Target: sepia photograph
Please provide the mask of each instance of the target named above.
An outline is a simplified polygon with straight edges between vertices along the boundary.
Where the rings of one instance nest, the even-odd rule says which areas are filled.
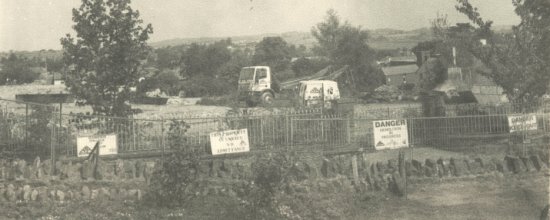
[[[550,0],[176,0],[0,0],[0,220],[30,219],[43,220],[91,220],[222,219],[226,220],[387,219],[550,220]]]

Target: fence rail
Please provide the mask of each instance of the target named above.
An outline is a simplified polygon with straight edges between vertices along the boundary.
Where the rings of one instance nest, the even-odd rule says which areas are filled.
[[[492,112],[496,114],[451,115],[443,117],[421,117],[414,107],[398,109],[371,110],[363,114],[355,113],[343,115],[337,114],[327,115],[315,110],[273,113],[261,115],[257,114],[240,114],[229,116],[191,117],[180,117],[169,119],[151,119],[119,118],[77,114],[63,114],[60,107],[55,106],[10,102],[0,102],[0,151],[32,157],[38,155],[42,157],[64,156],[73,157],[77,155],[77,137],[110,134],[116,134],[119,154],[146,152],[163,152],[178,148],[183,148],[209,154],[209,134],[216,131],[242,129],[247,129],[251,151],[297,149],[313,149],[334,150],[349,148],[361,148],[365,150],[374,150],[373,129],[373,122],[379,120],[405,118],[407,122],[407,127],[410,145],[417,147],[431,147],[441,149],[467,151],[483,145],[498,144],[505,146],[517,144],[532,144],[548,146],[550,135],[550,108],[521,114],[536,116],[537,128],[533,131],[518,133],[509,133],[507,116],[519,114],[514,109],[510,108]],[[480,109],[480,106],[454,106],[463,109]]]

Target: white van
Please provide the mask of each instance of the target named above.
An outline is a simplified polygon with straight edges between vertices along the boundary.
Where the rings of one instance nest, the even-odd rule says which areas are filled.
[[[336,104],[338,99],[340,99],[340,95],[338,87],[337,82],[329,80],[309,80],[307,81],[301,81],[299,87],[299,91],[300,103],[304,106],[318,107],[323,103],[325,108],[332,108]]]

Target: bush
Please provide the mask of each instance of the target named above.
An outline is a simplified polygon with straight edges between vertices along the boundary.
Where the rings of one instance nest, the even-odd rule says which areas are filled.
[[[403,91],[411,91],[415,88],[415,84],[413,83],[406,83],[399,85],[399,89]]]
[[[295,161],[295,154],[287,152],[280,152],[278,153],[272,153],[265,155],[261,155],[256,158],[252,165],[251,164],[254,183],[253,187],[246,194],[246,200],[248,200],[249,210],[251,210],[251,214],[256,218],[269,216],[272,217],[278,214],[277,210],[278,206],[275,201],[276,193],[283,190],[282,188],[288,180],[287,177]]]
[[[191,151],[179,150],[166,158],[162,165],[162,168],[154,172],[149,189],[146,195],[148,197],[146,201],[155,202],[152,204],[162,207],[169,207],[169,208],[181,206],[193,198],[193,194],[186,193],[186,190],[195,183],[198,179],[199,155]]]

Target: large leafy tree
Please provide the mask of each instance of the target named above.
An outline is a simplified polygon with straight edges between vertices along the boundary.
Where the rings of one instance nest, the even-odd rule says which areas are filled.
[[[290,63],[291,55],[292,50],[294,50],[283,38],[279,37],[265,37],[257,44],[255,48],[255,52],[252,60],[255,65],[266,65],[271,67],[275,71],[280,71],[284,70],[288,68]]]
[[[76,37],[69,34],[60,40],[63,47],[63,58],[65,63],[71,67],[68,75],[66,84],[71,92],[91,105],[95,113],[107,115],[125,116],[130,108],[128,101],[131,95],[130,88],[136,85],[141,74],[140,69],[141,63],[145,60],[150,49],[146,42],[152,32],[152,26],[149,24],[144,27],[142,25],[143,21],[139,18],[139,11],[133,10],[130,6],[131,0],[82,0],[81,6],[72,10],[74,24],[73,28],[76,32]]]
[[[185,77],[215,77],[219,68],[231,59],[231,51],[227,48],[232,44],[230,38],[225,40],[217,41],[212,44],[208,45],[203,45],[195,43],[191,44],[187,50],[185,50],[181,58],[181,75]]]
[[[375,53],[368,45],[368,32],[359,27],[355,27],[346,22],[342,23],[336,12],[332,9],[328,11],[324,21],[318,24],[311,29],[312,35],[317,39],[318,45],[313,49],[318,55],[327,56],[335,65],[348,65],[357,87],[365,91],[371,91],[384,83],[385,78],[381,70],[375,67]]]
[[[508,34],[496,33],[492,28],[492,22],[483,19],[477,9],[467,0],[457,0],[456,9],[468,17],[476,27],[475,33],[468,38],[464,39],[470,52],[493,71],[485,73],[502,87],[506,95],[513,101],[530,101],[549,91],[550,73],[550,2],[546,0],[512,0],[516,13],[522,21],[517,25],[513,26],[512,33]],[[487,45],[480,44],[480,39],[487,40]]]

